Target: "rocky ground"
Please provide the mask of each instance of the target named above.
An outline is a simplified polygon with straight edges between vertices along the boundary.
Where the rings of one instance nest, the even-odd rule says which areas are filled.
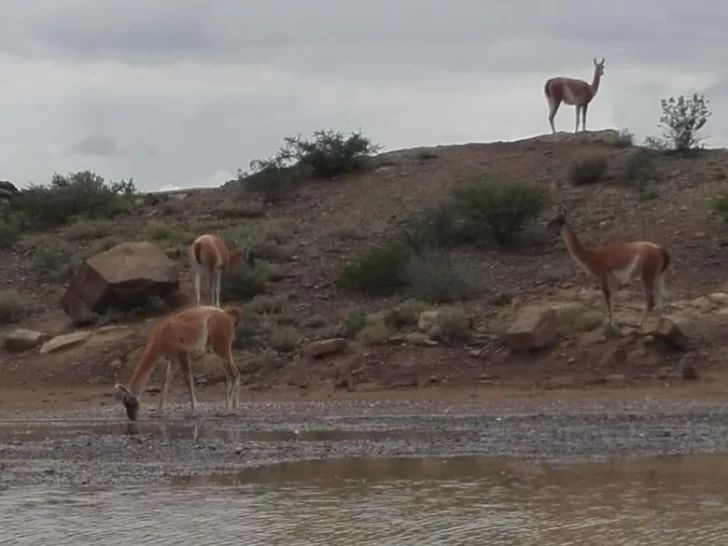
[[[658,156],[648,182],[637,187],[625,177],[637,148],[621,143],[613,131],[575,135],[560,134],[510,143],[475,144],[396,151],[377,156],[374,170],[339,180],[305,184],[282,203],[264,204],[232,187],[181,192],[163,200],[140,198],[132,210],[113,221],[81,222],[47,232],[28,232],[5,251],[0,267],[2,288],[18,292],[23,309],[0,326],[0,335],[18,338],[0,351],[1,410],[25,407],[29,394],[36,408],[88,398],[89,388],[110,393],[113,382],[128,379],[156,314],[145,317],[113,316],[84,328],[73,326],[59,302],[81,261],[122,241],[151,241],[165,252],[178,272],[183,296],[193,293],[184,250],[193,237],[208,230],[243,235],[265,250],[266,292],[249,301],[231,299],[257,318],[256,342],[235,348],[247,394],[305,393],[311,391],[352,394],[381,390],[464,388],[476,384],[487,390],[593,389],[597,386],[619,389],[669,385],[679,389],[684,383],[718,384],[723,380],[728,312],[724,252],[728,233],[709,203],[723,188],[728,167],[726,150],[705,151],[694,157]],[[602,299],[594,283],[572,263],[560,239],[533,225],[528,243],[507,251],[489,247],[460,247],[450,253],[459,264],[479,278],[477,295],[455,306],[456,327],[469,333],[455,342],[443,335],[442,308],[413,298],[406,290],[388,296],[368,297],[338,290],[334,281],[345,266],[385,240],[412,215],[443,201],[461,179],[474,176],[531,181],[548,189],[553,201],[568,205],[584,242],[647,238],[666,246],[674,257],[667,280],[671,301],[666,320],[637,329],[643,299],[638,282],[613,294],[619,332],[604,332]],[[598,183],[574,185],[567,174],[575,161],[598,156],[608,160],[607,174]],[[199,391],[216,392],[224,375],[210,359],[194,364]],[[159,371],[150,380],[151,389],[159,387]],[[508,329],[520,323],[521,337]]]
[[[557,463],[602,460],[606,458],[725,452],[728,448],[728,413],[718,393],[696,388],[675,395],[649,389],[622,396],[597,391],[588,397],[504,393],[491,397],[488,390],[474,388],[467,392],[433,395],[345,399],[320,398],[312,401],[248,401],[238,417],[215,418],[216,406],[204,403],[196,419],[184,419],[182,406],[173,407],[165,419],[153,418],[148,412],[135,424],[119,419],[120,407],[11,413],[0,424],[0,486],[39,485],[80,485],[103,486],[167,482],[184,483],[214,479],[226,482],[246,481],[244,471],[260,465],[314,459],[403,457],[510,456],[519,459],[537,458]]]

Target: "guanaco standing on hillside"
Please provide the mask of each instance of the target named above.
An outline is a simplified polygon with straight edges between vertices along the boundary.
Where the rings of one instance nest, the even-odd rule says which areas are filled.
[[[231,307],[223,309],[212,306],[195,306],[164,316],[153,328],[127,386],[118,383],[114,386],[123,393],[123,403],[128,419],[132,421],[137,421],[140,405],[140,397],[146,383],[156,363],[164,358],[167,362],[166,370],[159,408],[160,413],[165,409],[168,388],[172,377],[173,367],[172,360],[177,360],[183,373],[183,378],[189,393],[190,405],[190,415],[194,416],[196,404],[190,360],[190,356],[199,356],[211,350],[217,357],[221,359],[226,379],[226,412],[236,412],[239,404],[240,373],[232,357],[232,345],[235,335],[235,330],[241,318],[241,311],[237,308]]]
[[[586,130],[585,126],[588,106],[597,94],[602,76],[604,72],[604,58],[599,62],[594,58],[594,70],[591,85],[584,80],[561,76],[549,78],[543,86],[549,109],[548,119],[553,133],[555,133],[554,118],[562,102],[575,106],[576,118],[576,133],[579,129],[580,111],[582,120],[582,130]]]
[[[255,266],[255,258],[252,250],[247,246],[244,250],[236,246],[229,250],[224,241],[220,236],[213,234],[203,234],[196,238],[189,247],[188,253],[194,277],[195,287],[196,305],[200,306],[201,278],[204,274],[206,281],[206,285],[212,306],[220,307],[220,296],[222,276],[227,266],[233,266],[242,259],[251,266]]]
[[[570,255],[590,275],[599,280],[608,316],[608,324],[613,325],[609,280],[615,280],[622,285],[627,285],[638,273],[642,283],[646,308],[640,325],[641,327],[658,302],[656,306],[662,310],[667,298],[664,275],[671,262],[671,257],[668,251],[655,243],[646,241],[624,242],[611,242],[590,248],[583,245],[573,230],[568,219],[568,210],[562,205],[557,205],[556,215],[548,224],[549,229],[559,229]]]

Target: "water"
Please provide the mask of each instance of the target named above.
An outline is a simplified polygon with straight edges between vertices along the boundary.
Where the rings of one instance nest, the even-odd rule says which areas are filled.
[[[339,459],[279,464],[250,469],[238,473],[176,478],[171,485],[145,488],[82,489],[10,488],[0,492],[0,544],[217,545],[386,545],[411,546],[486,544],[494,546],[689,545],[724,545],[728,532],[728,467],[725,456],[688,456],[625,460],[608,463],[561,466],[530,460],[465,457],[446,459]]]

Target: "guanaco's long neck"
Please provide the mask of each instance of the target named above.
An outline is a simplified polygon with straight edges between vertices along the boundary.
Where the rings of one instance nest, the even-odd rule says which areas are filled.
[[[601,77],[601,72],[599,68],[595,68],[592,81],[590,85],[591,93],[591,99],[597,94],[599,88]]]
[[[572,229],[567,222],[562,228],[561,232],[566,246],[573,258],[589,269],[594,260],[594,255],[593,251],[583,246]]]
[[[152,342],[146,345],[140,356],[129,383],[129,389],[134,396],[139,397],[156,363],[160,357],[156,344]]]

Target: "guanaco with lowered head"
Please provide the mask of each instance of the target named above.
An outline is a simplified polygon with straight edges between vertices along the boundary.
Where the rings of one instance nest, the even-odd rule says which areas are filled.
[[[579,129],[580,112],[582,121],[582,130],[586,131],[585,126],[588,106],[597,94],[602,76],[604,72],[604,58],[599,62],[594,58],[594,70],[592,82],[588,83],[584,80],[561,76],[549,78],[544,85],[544,93],[546,97],[549,109],[548,119],[553,133],[555,133],[554,118],[562,101],[566,104],[575,106],[576,116],[576,133]]]
[[[207,287],[212,305],[220,307],[220,296],[222,276],[227,266],[233,266],[242,259],[251,266],[255,266],[255,258],[252,250],[248,247],[228,249],[224,241],[220,236],[213,234],[203,234],[196,238],[189,247],[189,257],[194,276],[195,287],[196,305],[200,306],[201,277],[205,275],[207,282]]]
[[[575,261],[590,275],[599,280],[608,316],[608,323],[613,324],[609,280],[615,280],[622,285],[627,285],[638,273],[642,283],[646,308],[641,322],[641,326],[655,307],[655,301],[660,309],[665,305],[667,297],[664,278],[665,272],[671,262],[671,257],[668,251],[655,243],[647,241],[621,242],[611,242],[590,248],[583,245],[573,230],[568,219],[568,210],[562,205],[557,205],[556,215],[548,224],[549,229],[559,229],[568,250]]]
[[[123,393],[123,404],[130,421],[137,421],[140,405],[140,395],[156,363],[163,359],[167,360],[165,378],[162,390],[159,411],[163,412],[166,402],[167,393],[173,370],[172,359],[177,360],[183,373],[183,378],[188,390],[191,408],[190,415],[194,416],[196,405],[190,360],[190,355],[199,356],[210,350],[221,359],[226,378],[226,412],[237,411],[239,403],[240,373],[232,358],[232,343],[234,339],[236,327],[241,317],[241,310],[233,307],[223,309],[212,306],[198,306],[187,308],[164,317],[154,326],[131,377],[128,387],[118,383],[114,386]]]

